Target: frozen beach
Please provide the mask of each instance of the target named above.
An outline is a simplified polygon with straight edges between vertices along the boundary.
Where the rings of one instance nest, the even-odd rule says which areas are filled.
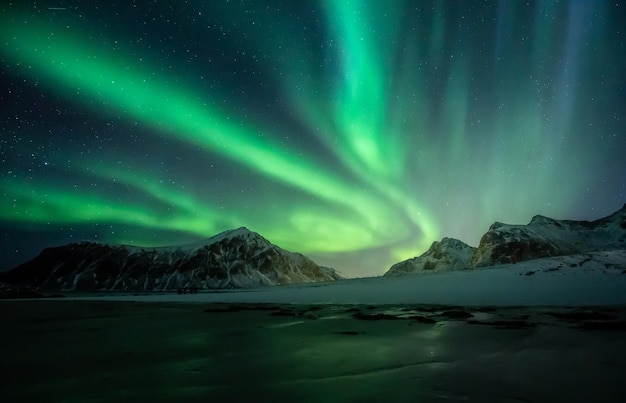
[[[3,347],[3,401],[87,402],[190,401],[409,402],[555,402],[622,401],[622,373],[626,367],[626,344],[624,340],[626,308],[620,306],[585,308],[540,308],[450,307],[419,305],[305,305],[145,303],[98,301],[3,301],[0,306],[3,323],[1,340]]]
[[[282,401],[317,402],[456,402],[612,402],[622,401],[622,375],[626,369],[626,280],[623,251],[543,259],[494,268],[423,275],[372,278],[244,290],[224,290],[181,295],[174,292],[147,292],[68,294],[65,298],[1,300],[0,307],[3,323],[0,338],[3,348],[3,401],[89,402]]]

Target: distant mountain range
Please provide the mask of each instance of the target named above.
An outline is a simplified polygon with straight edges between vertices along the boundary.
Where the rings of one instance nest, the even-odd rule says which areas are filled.
[[[185,288],[211,289],[244,288],[300,283],[335,281],[343,278],[334,269],[319,266],[303,255],[286,251],[271,243],[260,235],[243,227],[235,230],[226,231],[197,244],[179,246],[152,248],[84,242],[45,249],[35,258],[9,271],[0,273],[0,295],[27,296],[33,291],[114,291],[164,291]],[[533,259],[616,250],[626,250],[626,206],[607,217],[594,221],[557,220],[536,215],[528,225],[511,225],[495,222],[483,236],[477,249],[455,239],[447,238],[435,242],[423,255],[393,265],[384,276],[460,270],[514,263]]]
[[[7,272],[0,273],[0,281],[39,290],[108,290],[123,290],[146,291],[173,290],[184,288],[220,289],[227,288],[244,288],[309,282],[333,281],[343,278],[333,269],[319,266],[303,255],[286,251],[271,243],[260,235],[243,227],[238,229],[224,232],[197,244],[171,247],[149,248],[88,242],[75,243],[46,249],[33,259]]]
[[[557,220],[538,215],[532,218],[528,225],[511,225],[495,222],[481,238],[478,248],[472,247],[456,239],[444,238],[440,242],[436,242],[422,255],[393,265],[384,276],[468,269],[517,262],[540,258],[603,251],[626,249],[626,204],[620,210],[607,217],[592,221]]]

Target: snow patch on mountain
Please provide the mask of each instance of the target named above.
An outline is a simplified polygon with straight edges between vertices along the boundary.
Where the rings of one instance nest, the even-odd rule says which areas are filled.
[[[435,241],[427,251],[420,256],[393,265],[384,276],[393,276],[419,272],[438,272],[443,271],[467,269],[471,268],[471,262],[475,249],[461,241],[451,238],[444,238],[440,241]]]
[[[207,289],[260,287],[305,282],[332,281],[342,278],[334,269],[319,266],[303,255],[286,251],[271,243],[260,235],[243,227],[235,230],[223,232],[200,243],[169,247],[149,248],[84,242],[46,249],[35,258],[6,273],[0,273],[2,281],[33,286],[40,289],[83,290],[169,290],[185,287]]]
[[[193,295],[178,295],[174,293],[156,293],[140,296],[118,293],[107,296],[67,298],[67,300],[78,299],[90,299],[120,301],[205,303],[210,302],[239,303],[336,304],[420,304],[466,306],[584,306],[626,304],[626,249],[545,258],[475,269],[396,276],[350,279],[319,284],[296,284],[259,289],[252,292],[237,290],[228,290],[217,292],[204,292]]]
[[[511,225],[499,223],[493,224],[482,238],[478,247],[472,259],[472,267],[480,267],[506,263],[514,263],[538,258],[588,252],[619,249],[626,247],[626,205],[621,209],[607,217],[591,222],[587,221],[557,220],[541,216],[535,216],[528,225]]]
[[[519,262],[548,257],[602,251],[618,250],[626,248],[626,206],[609,216],[593,221],[558,220],[539,215],[534,216],[528,225],[514,225],[495,222],[482,237],[478,248],[473,248],[459,241],[445,238],[440,242],[435,242],[427,252],[420,256],[395,264],[385,275],[390,276],[403,274],[478,268],[510,263],[514,264]]]

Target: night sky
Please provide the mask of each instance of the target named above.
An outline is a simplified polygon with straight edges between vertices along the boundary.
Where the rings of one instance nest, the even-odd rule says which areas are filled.
[[[85,240],[152,246],[197,242],[224,230],[247,226],[281,247],[306,254],[320,264],[332,266],[349,276],[380,275],[393,263],[421,254],[432,242],[445,236],[457,238],[475,247],[492,222],[527,223],[535,213],[561,219],[597,219],[618,210],[626,200],[626,3],[618,1],[481,1],[309,0],[69,1],[4,1],[0,8],[0,223],[1,269],[10,268],[34,256],[44,247]]]

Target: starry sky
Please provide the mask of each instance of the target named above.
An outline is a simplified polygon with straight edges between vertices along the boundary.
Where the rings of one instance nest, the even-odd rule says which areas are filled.
[[[381,275],[394,263],[423,253],[432,242],[448,235],[476,247],[492,222],[527,223],[535,213],[561,219],[597,219],[620,209],[626,199],[626,3],[618,0],[525,1],[293,0],[81,1],[4,1],[0,7],[0,269],[8,269],[36,255],[44,247],[84,240],[151,246],[193,243],[225,230],[245,226],[285,249],[300,252],[351,277]]]

